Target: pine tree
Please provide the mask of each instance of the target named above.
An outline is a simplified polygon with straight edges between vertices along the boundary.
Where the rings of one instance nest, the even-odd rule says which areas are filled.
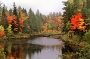
[[[14,1],[13,5],[14,9],[13,7],[13,15],[17,16],[17,9]]]
[[[12,15],[13,15],[13,10],[11,9],[9,9],[9,14]]]
[[[22,10],[23,14],[24,12],[26,17],[27,15],[28,17],[27,10],[23,8]]]
[[[14,1],[13,8],[13,15],[17,17],[14,19],[13,18],[12,25],[12,29],[14,33],[18,33],[20,30],[19,17],[18,16],[17,9],[15,3]],[[13,22],[16,21],[16,24]],[[17,29],[17,30],[14,29],[18,28]]]
[[[5,30],[8,26],[8,21],[6,19],[5,8],[5,6],[3,6],[2,11],[2,17],[1,22],[2,26],[4,26]]]
[[[34,17],[35,19],[34,14],[34,13],[30,7],[28,14],[28,18],[29,19],[25,20],[24,24],[24,28],[23,32],[28,33],[34,32],[33,31],[34,25],[32,24],[36,24],[34,22]]]
[[[85,8],[89,9],[90,7],[90,0],[86,0],[87,7]]]
[[[2,12],[2,2],[0,0],[0,15]]]

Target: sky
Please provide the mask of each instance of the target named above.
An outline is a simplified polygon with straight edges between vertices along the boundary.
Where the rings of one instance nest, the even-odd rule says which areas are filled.
[[[38,10],[43,14],[46,14],[47,15],[51,12],[61,12],[63,15],[63,10],[62,9],[64,6],[62,2],[63,1],[68,1],[66,0],[0,0],[0,1],[6,5],[8,9],[13,8],[13,2],[15,2],[16,6],[21,6],[21,7],[26,9],[28,11],[31,7],[32,11],[36,12],[38,8]]]

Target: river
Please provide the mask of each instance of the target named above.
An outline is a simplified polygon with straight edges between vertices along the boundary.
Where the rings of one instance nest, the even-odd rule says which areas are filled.
[[[12,55],[15,59],[19,58],[17,59],[62,59],[62,47],[64,47],[64,44],[62,40],[58,39],[56,39],[48,37],[39,37],[35,38],[31,40],[31,39],[24,43],[23,43],[18,40],[19,41],[14,41],[6,42],[5,45],[5,49],[6,55],[11,57]],[[10,52],[7,52],[8,51]]]
[[[62,56],[62,50],[61,50],[63,46],[63,42],[62,41],[58,39],[54,39],[49,37],[37,37],[39,38],[35,38],[33,41],[29,41],[26,43],[29,43],[42,46],[44,47],[40,50],[42,51],[31,53],[31,57],[28,56],[28,53],[26,59],[63,59],[61,58]]]

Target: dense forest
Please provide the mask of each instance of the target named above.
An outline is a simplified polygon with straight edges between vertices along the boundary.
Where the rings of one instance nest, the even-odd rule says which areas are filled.
[[[63,2],[63,4],[66,6],[62,9],[65,10],[62,16],[63,18],[62,19],[64,24],[62,30],[63,32],[68,33],[69,37],[72,37],[74,35],[78,35],[80,38],[81,40],[85,35],[86,37],[84,38],[88,40],[89,39],[88,35],[89,37],[90,27],[90,9],[89,4],[90,6],[89,2],[90,2],[89,0],[68,0],[67,2]]]
[[[37,12],[35,14],[31,8],[30,8],[28,12],[25,8],[23,8],[20,6],[16,6],[15,1],[13,4],[13,8],[7,9],[7,6],[6,6],[0,2],[0,35],[1,37],[6,36],[11,36],[15,35],[19,33],[25,33],[30,34],[39,32],[38,33],[44,32],[42,33],[51,32],[56,32],[61,30],[62,26],[62,24],[63,24],[61,19],[62,17],[61,13],[60,12],[54,13],[56,12],[50,12],[50,14],[48,15],[43,15],[43,14],[38,11],[40,10],[35,11]]]
[[[64,10],[63,16],[63,20],[62,18],[64,24],[62,30],[62,31],[66,33],[67,34],[62,37],[64,39],[65,43],[65,49],[63,53],[65,53],[63,55],[63,59],[90,59],[90,55],[89,57],[90,53],[90,0],[69,0],[65,2],[62,3],[66,6],[62,9]]]
[[[63,2],[65,6],[65,7],[62,9],[66,11],[64,12],[63,16],[63,20],[65,24],[63,28],[65,28],[62,30],[66,32],[71,31],[75,31],[75,33],[80,34],[80,32],[87,32],[90,28],[89,27],[90,23],[89,25],[90,21],[89,22],[90,18],[90,10],[89,3],[90,1],[88,0],[68,0],[67,2]],[[77,31],[78,31],[78,32],[77,33]]]

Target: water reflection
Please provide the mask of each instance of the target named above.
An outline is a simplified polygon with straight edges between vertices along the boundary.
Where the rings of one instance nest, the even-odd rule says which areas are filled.
[[[25,55],[24,48],[22,44],[18,45],[12,45],[14,44],[10,45],[6,45],[4,50],[6,53],[6,58],[9,59],[13,59],[11,58],[16,59],[18,58],[25,59]]]
[[[22,43],[22,41],[16,42],[18,41],[10,41],[6,42],[8,41],[4,42],[0,42],[0,46],[2,46],[3,47],[6,54],[7,59],[13,59],[11,58],[16,59],[63,59],[61,58],[62,56],[62,50],[61,52],[62,44],[63,42],[56,39],[48,38],[47,40],[47,37],[38,37],[40,38],[36,38],[33,43],[33,40],[32,43],[29,41],[28,42],[30,43]],[[38,44],[34,43],[38,41]],[[43,42],[45,44],[40,44]]]
[[[64,43],[60,40],[48,37],[37,37],[39,38],[35,38],[34,40],[26,42],[29,43],[36,44],[40,45],[49,46],[62,45]]]
[[[27,52],[27,56],[26,59],[63,59],[61,58],[62,56],[62,50],[61,52],[62,44],[63,42],[56,39],[54,39],[47,37],[41,37],[37,38],[32,41],[28,41],[28,43],[31,43],[35,45],[40,45],[37,47],[42,46],[42,48],[38,50],[38,47],[35,51],[35,46],[33,46],[34,50],[34,53],[30,53],[32,54],[28,53]],[[36,51],[37,49],[38,51],[39,52]],[[33,50],[32,47],[31,49]],[[30,54],[30,56],[28,55]],[[31,50],[30,49],[30,51],[31,51]]]
[[[45,47],[41,50],[42,51],[37,53],[36,51],[34,54],[31,54],[31,59],[61,59],[61,55],[62,55],[61,49],[54,48],[50,47],[49,48]],[[28,53],[26,59],[30,59],[28,55]]]

